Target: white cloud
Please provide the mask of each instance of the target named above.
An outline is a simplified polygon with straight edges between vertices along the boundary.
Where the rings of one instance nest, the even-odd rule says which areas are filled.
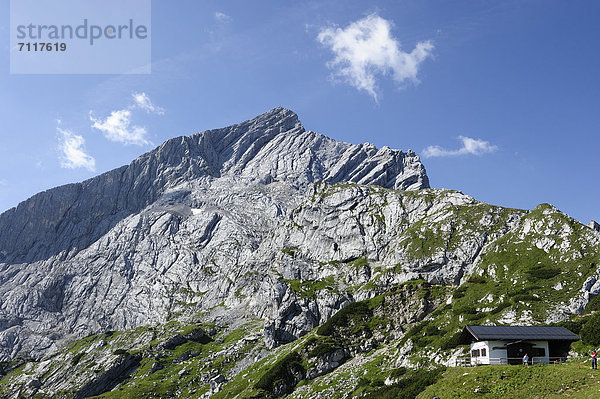
[[[0,186],[6,186],[8,185],[8,181],[5,179],[0,179]]]
[[[151,101],[149,97],[146,93],[142,92],[143,93],[132,93],[132,96],[135,102],[135,106],[146,111],[148,113],[154,113],[159,115],[163,115],[165,111],[163,108],[154,105]]]
[[[93,157],[86,153],[85,142],[83,137],[75,134],[69,130],[63,129],[57,126],[57,130],[60,134],[59,139],[59,148],[61,152],[60,159],[61,167],[66,168],[73,169],[82,167],[87,169],[92,172],[95,171],[95,160]],[[57,122],[60,126],[60,121]]]
[[[131,124],[132,116],[132,111],[139,109],[146,111],[146,113],[152,113],[162,115],[166,112],[164,109],[153,104],[149,96],[144,92],[137,93],[132,92],[133,103],[123,109],[112,111],[110,115],[103,120],[100,118],[95,118],[91,110],[89,115],[90,119],[93,122],[92,127],[101,131],[105,137],[109,140],[125,144],[144,145],[152,145],[153,143],[146,138],[148,133],[145,127]]]
[[[410,80],[415,84],[419,82],[417,77],[419,66],[425,59],[431,56],[434,47],[431,41],[419,42],[410,53],[404,52],[400,49],[400,43],[391,34],[392,23],[375,14],[371,14],[363,19],[353,22],[344,29],[340,28],[327,28],[320,31],[317,38],[320,43],[330,48],[336,57],[326,65],[333,70],[333,76],[341,78],[351,85],[360,90],[365,90],[377,101],[377,89],[376,74],[385,75],[390,74],[395,82],[400,85]]]
[[[231,21],[231,17],[228,15],[222,12],[215,12],[214,15],[215,19],[220,22],[226,23]]]
[[[136,126],[130,126],[131,122],[131,111],[127,109],[122,110],[112,111],[111,113],[105,120],[97,119],[90,113],[90,119],[93,123],[92,127],[101,131],[105,137],[109,140],[126,144],[144,145],[152,143],[146,139],[147,132],[144,127]]]
[[[462,148],[455,150],[447,150],[439,146],[429,146],[423,150],[423,156],[427,158],[432,157],[456,156],[469,154],[474,155],[481,155],[495,152],[498,148],[497,146],[493,145],[486,141],[479,139],[475,139],[463,136],[459,136],[459,138],[462,142]]]

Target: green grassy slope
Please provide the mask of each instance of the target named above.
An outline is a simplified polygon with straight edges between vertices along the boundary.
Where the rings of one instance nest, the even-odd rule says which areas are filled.
[[[466,368],[460,367],[447,369],[439,380],[425,389],[417,398],[422,399],[430,399],[436,396],[442,399],[501,398],[507,399],[546,398],[582,398],[590,399],[600,397],[600,370],[591,370],[589,363],[585,364],[573,362],[561,365],[538,365],[526,367],[520,366],[484,366],[472,368]]]

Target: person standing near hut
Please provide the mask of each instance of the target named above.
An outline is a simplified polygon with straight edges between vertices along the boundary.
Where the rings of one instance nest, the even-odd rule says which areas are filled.
[[[524,366],[528,366],[529,358],[528,354],[526,352],[523,358],[523,364]]]
[[[592,365],[592,369],[597,369],[597,353],[595,349],[592,354],[592,359],[591,361]]]

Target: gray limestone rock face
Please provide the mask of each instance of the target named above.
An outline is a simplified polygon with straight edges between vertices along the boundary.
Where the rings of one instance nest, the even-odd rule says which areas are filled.
[[[241,318],[271,318],[279,314],[286,327],[276,330],[285,337],[275,342],[283,342],[302,334],[330,315],[351,299],[336,294],[314,301],[308,298],[299,306],[298,299],[274,272],[278,267],[287,275],[300,266],[295,263],[282,267],[280,242],[287,235],[278,228],[289,221],[292,211],[312,195],[316,183],[350,182],[400,190],[416,190],[430,187],[425,170],[416,153],[377,147],[370,144],[355,145],[336,141],[303,128],[296,114],[284,108],[276,108],[253,119],[236,125],[171,139],[127,165],[82,182],[59,187],[39,193],[0,215],[0,361],[21,356],[38,356],[54,351],[66,342],[99,331],[124,329],[207,312],[215,320],[235,321]],[[348,246],[365,241],[358,236],[341,243]],[[301,267],[310,269],[316,265],[306,262]],[[315,241],[314,248],[320,248],[323,243]],[[358,280],[368,277],[355,275]]]
[[[116,169],[80,183],[66,185],[42,192],[0,215],[0,262],[11,264],[46,260],[57,255],[68,257],[86,248],[112,229],[120,221],[152,204],[171,189],[178,186],[198,182],[208,185],[220,178],[230,177],[248,184],[266,184],[274,182],[285,182],[295,187],[305,187],[312,183],[322,181],[330,183],[349,181],[397,189],[419,189],[429,187],[427,175],[418,157],[412,151],[404,152],[385,147],[379,150],[370,144],[354,145],[335,141],[317,133],[305,131],[295,113],[283,108],[276,108],[251,120],[229,127],[201,132],[190,136],[171,139],[152,151],[139,157],[129,165]]]
[[[264,341],[271,348],[296,339],[325,322],[343,306],[384,293],[408,280],[422,279],[437,284],[458,286],[474,274],[495,276],[503,265],[481,264],[485,254],[499,250],[505,237],[546,252],[557,248],[564,259],[582,254],[575,244],[584,241],[591,249],[600,244],[600,235],[563,215],[554,207],[542,205],[532,212],[488,205],[454,190],[430,189],[424,167],[413,152],[342,143],[304,129],[293,112],[279,107],[254,119],[232,126],[172,139],[127,165],[83,182],[41,192],[0,216],[0,361],[49,354],[75,339],[94,333],[162,324],[174,319],[194,322],[205,321],[232,327],[260,318],[264,323]],[[560,319],[583,308],[600,290],[600,272],[595,272],[567,303],[562,304],[552,313]],[[205,332],[200,330],[173,336],[170,346],[189,339],[202,340]],[[136,361],[115,364],[117,375]],[[112,374],[94,384],[99,387],[113,380]],[[415,314],[422,318],[429,311],[423,304]],[[340,362],[327,360],[325,368]],[[412,316],[401,322],[413,323]]]

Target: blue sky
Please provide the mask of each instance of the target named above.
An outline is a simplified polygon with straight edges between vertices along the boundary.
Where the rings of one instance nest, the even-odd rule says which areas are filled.
[[[305,128],[351,143],[371,142],[378,146],[415,150],[421,154],[433,187],[457,189],[485,202],[528,210],[545,201],[583,222],[600,219],[598,172],[600,168],[600,45],[600,3],[595,1],[339,1],[237,1],[153,0],[152,5],[152,73],[148,75],[11,75],[9,68],[9,1],[0,2],[0,103],[0,213],[37,192],[62,184],[80,181],[125,164],[169,138],[240,122],[280,105],[297,112]]]

